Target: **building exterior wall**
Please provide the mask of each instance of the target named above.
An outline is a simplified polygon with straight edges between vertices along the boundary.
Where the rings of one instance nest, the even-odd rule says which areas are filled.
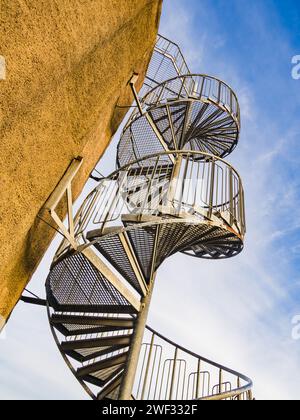
[[[36,217],[74,157],[81,156],[85,159],[75,181],[74,186],[75,198],[80,193],[91,171],[103,153],[126,112],[126,108],[118,108],[132,103],[132,94],[127,84],[133,72],[140,73],[139,87],[142,83],[155,41],[158,28],[162,0],[38,0],[2,0],[0,7],[0,55],[5,58],[5,80],[0,80],[0,172],[1,188],[0,211],[0,317],[7,319],[53,238],[54,231]]]

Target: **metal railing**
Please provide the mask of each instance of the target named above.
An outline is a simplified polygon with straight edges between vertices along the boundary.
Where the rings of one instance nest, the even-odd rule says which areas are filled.
[[[133,395],[135,399],[140,400],[252,400],[252,381],[244,375],[211,361],[192,352],[166,338],[148,326],[145,333],[145,339],[141,351],[138,367]]]
[[[121,220],[121,216],[125,214],[179,217],[183,216],[193,218],[199,221],[206,218],[218,221],[222,221],[237,230],[242,237],[246,232],[244,202],[244,193],[241,180],[235,169],[221,158],[217,158],[212,155],[195,152],[177,151],[173,153],[166,152],[150,156],[127,165],[101,181],[95,190],[91,192],[82,205],[75,219],[75,231],[77,236],[84,235],[89,231],[96,229],[103,229],[108,225],[114,224]],[[170,161],[170,156],[175,157],[175,165]],[[201,156],[202,161],[196,159],[197,155]]]
[[[155,48],[155,50],[168,57],[174,62],[177,72],[180,75],[189,73],[190,71],[186,61],[182,53],[180,48],[177,44],[161,35],[158,35],[157,42]]]
[[[238,125],[240,127],[240,109],[238,100],[236,95],[229,85],[217,78],[211,76],[198,74],[186,74],[188,75],[178,76],[165,81],[148,92],[142,99],[145,110],[151,107],[160,105],[172,101],[183,100],[189,98],[215,103],[227,110],[233,117]]]
[[[158,35],[156,43],[143,86],[140,92],[141,97],[145,95],[150,90],[168,78],[191,73],[185,59],[178,45],[161,35]]]

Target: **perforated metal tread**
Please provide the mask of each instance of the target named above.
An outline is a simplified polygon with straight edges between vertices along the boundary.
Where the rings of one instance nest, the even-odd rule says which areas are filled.
[[[233,231],[215,224],[202,222],[196,223],[190,223],[188,220],[184,222],[177,219],[170,220],[170,223],[164,222],[155,224],[153,221],[153,226],[148,226],[138,225],[138,218],[134,229],[128,231],[128,235],[131,239],[133,248],[141,264],[141,269],[145,272],[146,278],[151,271],[151,266],[154,257],[154,268],[158,269],[165,259],[178,252],[182,252],[186,254],[196,256],[200,258],[209,258],[213,256],[214,259],[227,257],[235,255],[242,250],[243,245],[241,239]],[[127,226],[134,225],[133,221],[124,223]],[[202,244],[207,244],[206,248]]]
[[[235,121],[225,112],[216,105],[212,103],[205,103],[198,101],[188,101],[162,106],[149,110],[152,119],[158,128],[162,136],[171,150],[175,149],[179,150],[188,149],[204,152],[211,153],[217,156],[223,157],[230,153],[235,146],[238,139],[239,131]]]
[[[127,359],[133,331],[135,324],[135,318],[122,315],[100,314],[68,313],[54,312],[50,319],[51,325],[62,334],[61,338],[57,338],[61,352],[69,359],[69,363],[73,365],[74,373],[79,380],[84,382],[86,387],[92,385],[101,389],[100,394],[118,375],[122,375]],[[107,329],[99,333],[99,327]],[[81,364],[80,368],[76,367],[76,363]]]
[[[123,372],[121,371],[120,373],[116,375],[114,379],[108,384],[104,387],[102,391],[97,395],[97,399],[100,400],[117,400],[119,396],[120,389],[120,385],[122,380],[122,376]]]
[[[150,227],[138,228],[132,229],[127,232],[129,238],[140,265],[142,271],[148,284],[150,280],[152,271],[152,265],[155,247],[155,240],[157,229],[155,225]],[[125,222],[125,226],[129,226],[129,224]]]
[[[103,313],[124,313],[130,314],[136,312],[126,299],[112,285],[105,277],[102,273],[98,271],[82,253],[79,253],[68,256],[54,266],[50,272],[46,282],[47,297],[48,301],[53,308],[65,312],[86,312],[90,313],[94,312]]]
[[[224,157],[231,153],[236,146],[239,135],[239,128],[235,120],[226,109],[220,108],[217,104],[198,101],[200,100],[190,100],[188,101],[179,101],[158,106],[149,110],[148,114],[160,134],[161,140],[155,132],[148,119],[147,115],[135,118],[122,134],[118,148],[117,160],[119,167],[140,158],[156,153],[160,153],[166,150],[192,150],[212,154],[219,157]]]
[[[222,236],[195,244],[191,245],[189,248],[182,251],[183,253],[200,258],[211,259],[220,259],[229,258],[238,255],[243,249],[243,243],[241,239],[235,235],[231,235],[233,236],[227,238],[225,234],[222,238]]]
[[[143,293],[141,287],[131,263],[129,258],[118,234],[112,235],[107,235],[103,237],[98,237],[96,232],[94,237],[93,232],[89,232],[88,239],[93,242],[93,244],[96,248],[112,265],[129,283],[137,291],[142,295]]]

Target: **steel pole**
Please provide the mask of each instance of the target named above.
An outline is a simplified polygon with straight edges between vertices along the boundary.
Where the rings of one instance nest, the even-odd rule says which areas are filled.
[[[144,297],[141,303],[141,310],[138,315],[137,320],[135,325],[128,357],[124,373],[122,382],[120,387],[120,391],[119,400],[131,400],[135,377],[139,359],[140,351],[142,344],[150,306],[154,285],[155,276],[154,275],[149,287],[149,291],[146,297]]]

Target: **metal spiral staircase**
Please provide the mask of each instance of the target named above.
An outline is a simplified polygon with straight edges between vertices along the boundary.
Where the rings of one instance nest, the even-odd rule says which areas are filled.
[[[72,180],[80,166],[82,159],[75,159],[46,206],[65,239],[57,252],[46,282],[47,302],[50,327],[61,354],[77,379],[93,399],[171,399],[233,399],[252,399],[252,381],[243,375],[191,352],[167,339],[146,325],[147,317],[157,270],[167,258],[178,252],[199,258],[217,259],[233,257],[242,251],[245,232],[244,195],[241,179],[238,174],[223,158],[233,151],[238,141],[240,125],[240,112],[237,98],[229,86],[213,77],[191,74],[179,48],[159,35],[145,82],[139,96],[134,87],[136,76],[130,81],[136,101],[137,108],[130,117],[120,138],[117,154],[117,170],[109,176],[99,179],[97,186],[84,201],[74,218],[72,211]],[[56,209],[66,192],[68,208],[68,228],[60,218]]]

